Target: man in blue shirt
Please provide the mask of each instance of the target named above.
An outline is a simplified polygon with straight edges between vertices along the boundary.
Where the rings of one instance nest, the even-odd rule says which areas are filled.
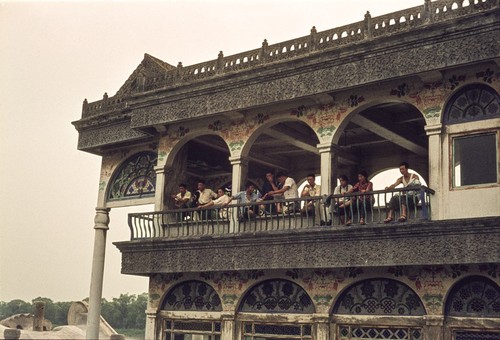
[[[237,193],[230,198],[235,199],[241,204],[246,204],[261,201],[261,196],[259,192],[256,192],[255,187],[251,182],[247,182],[245,186],[245,190]],[[243,212],[240,216],[240,219],[249,219],[253,218],[257,215],[258,211],[258,205],[253,206],[243,207]]]

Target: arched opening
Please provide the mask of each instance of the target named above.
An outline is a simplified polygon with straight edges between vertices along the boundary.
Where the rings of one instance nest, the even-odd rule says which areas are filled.
[[[251,288],[245,295],[240,304],[237,318],[240,323],[244,339],[251,340],[258,340],[263,339],[267,340],[282,339],[313,339],[313,324],[312,316],[315,312],[315,308],[311,299],[305,290],[294,282],[282,279],[271,279],[260,283]],[[277,314],[281,315],[279,319],[269,320],[269,314]],[[301,315],[299,323],[297,320],[298,315]]]
[[[494,339],[498,338],[498,321],[492,322],[490,321],[500,319],[500,288],[498,284],[486,277],[480,276],[471,276],[463,279],[456,283],[450,290],[445,305],[445,311],[448,336],[446,337],[454,340],[477,339]]]
[[[422,316],[426,314],[422,301],[412,289],[403,283],[396,280],[375,278],[358,282],[346,288],[339,296],[333,308],[336,321],[336,331],[340,340],[365,338],[374,339],[413,339],[422,340],[424,321]]]
[[[248,154],[249,161],[248,170],[248,179],[258,184],[261,189],[265,179],[265,174],[270,171],[274,173],[279,171],[283,171],[297,182],[310,173],[319,173],[320,165],[319,153],[317,149],[318,139],[316,133],[306,124],[300,121],[287,121],[270,125],[261,131],[259,135],[251,145]]]
[[[162,339],[220,339],[222,328],[222,323],[220,320],[220,313],[222,310],[222,303],[220,298],[216,291],[208,284],[201,281],[193,280],[180,283],[175,286],[165,295],[160,308],[158,324]],[[199,313],[212,313],[212,319],[200,320]]]
[[[347,175],[353,182],[357,176],[357,171],[362,169],[367,171],[369,179],[382,170],[397,167],[403,161],[410,163],[417,173],[421,174],[424,178],[428,178],[428,138],[424,130],[425,120],[420,111],[412,105],[402,102],[387,102],[368,107],[354,114],[338,136],[337,143],[338,163],[337,173]],[[350,98],[358,104],[361,98]],[[405,90],[401,87],[400,92]]]
[[[175,202],[170,196],[179,192],[179,184],[186,184],[186,189],[192,193],[196,192],[197,188],[197,181],[201,179],[205,181],[207,187],[215,191],[221,187],[225,188],[231,185],[231,165],[229,161],[230,152],[224,140],[220,137],[216,135],[203,135],[194,138],[186,142],[176,153],[171,163],[171,168],[168,172],[165,191],[165,206],[171,209],[175,208]]]

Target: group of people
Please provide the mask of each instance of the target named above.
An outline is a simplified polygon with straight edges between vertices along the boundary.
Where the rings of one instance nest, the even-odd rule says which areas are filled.
[[[217,193],[206,187],[205,181],[201,180],[197,181],[197,190],[193,195],[184,184],[179,184],[179,193],[172,195],[176,207],[181,209],[198,207],[202,218],[206,218],[209,211],[203,208],[214,206],[219,208],[218,213],[220,218],[227,218],[231,212],[226,207],[234,201],[241,204],[257,203],[244,207],[239,214],[238,218],[242,220],[255,218],[257,215],[298,212],[308,215],[321,214],[320,200],[307,199],[307,197],[317,197],[321,195],[321,186],[315,183],[315,174],[306,175],[306,182],[299,197],[298,187],[294,179],[283,172],[278,172],[275,177],[274,172],[266,172],[262,192],[258,191],[253,183],[247,182],[244,190],[232,195],[227,195],[223,188],[217,189]],[[358,182],[353,185],[349,184],[348,176],[343,175],[339,176],[340,185],[334,189],[333,195],[328,196],[324,202],[325,206],[330,207],[330,214],[339,215],[342,224],[351,225],[354,211],[358,212],[359,224],[366,225],[366,213],[371,210],[374,203],[374,196],[370,193],[373,189],[373,183],[369,181],[367,172],[363,170],[358,173]],[[398,221],[406,222],[408,207],[418,203],[418,196],[407,191],[404,195],[393,195],[388,205],[387,216],[383,223],[388,223],[394,220],[394,211],[401,209],[401,213]],[[393,189],[401,184],[405,187],[420,186],[420,180],[418,175],[409,172],[409,164],[403,161],[399,167],[401,175],[394,184],[387,186],[386,190]],[[303,206],[292,199],[305,198]],[[360,195],[346,195],[352,193],[360,193]],[[331,197],[335,197],[333,204]]]
[[[333,194],[336,198],[330,213],[339,215],[341,224],[351,225],[354,211],[357,211],[359,216],[359,224],[366,225],[366,213],[371,210],[374,203],[374,195],[369,193],[373,190],[373,183],[368,180],[368,175],[366,171],[359,171],[358,176],[358,182],[354,185],[348,184],[348,177],[344,175],[339,176],[340,185],[336,187]],[[398,219],[399,222],[406,222],[407,218],[408,208],[413,208],[419,201],[419,197],[415,191],[405,191],[403,195],[393,194],[388,204],[387,215],[383,222],[388,223],[394,221],[394,212],[401,209],[401,213]],[[421,186],[420,180],[417,174],[409,172],[409,165],[406,161],[399,164],[399,170],[402,176],[398,178],[394,183],[386,187],[385,190],[391,190],[402,184],[404,188],[417,187]],[[348,194],[359,192],[363,195],[353,196],[344,196]],[[331,195],[326,201],[326,205],[331,205]]]

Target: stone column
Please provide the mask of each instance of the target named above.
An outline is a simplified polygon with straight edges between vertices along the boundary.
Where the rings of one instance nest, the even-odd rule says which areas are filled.
[[[435,194],[430,196],[431,208],[431,212],[430,219],[442,219],[443,215],[442,206],[443,194],[442,185],[444,185],[443,176],[443,165],[441,133],[442,131],[442,124],[436,124],[434,125],[426,125],[425,130],[429,138],[428,149],[429,180],[428,186],[435,191]]]
[[[34,304],[35,309],[34,313],[33,326],[33,331],[43,331],[44,316],[45,310],[45,302],[41,301],[35,301]]]
[[[247,175],[248,165],[248,160],[240,155],[235,157],[229,157],[229,160],[232,166],[232,193],[233,195],[242,190],[244,185],[244,181]]]
[[[163,166],[155,166],[154,169],[156,173],[156,177],[155,198],[155,205],[154,210],[156,211],[160,211],[164,209],[165,201],[165,170]]]
[[[236,338],[235,335],[235,315],[231,313],[223,313],[222,316],[222,327],[221,340],[232,340]]]
[[[101,304],[104,270],[106,241],[106,235],[109,228],[109,208],[97,207],[96,210],[96,215],[94,220],[95,224],[94,228],[95,232],[93,256],[89,302],[89,309],[87,319],[86,339],[98,339],[99,335]]]
[[[321,194],[323,195],[333,193],[333,187],[335,186],[334,175],[335,155],[333,151],[333,146],[330,144],[318,144],[317,147],[320,153],[320,163],[321,185]]]
[[[229,160],[232,166],[232,195],[234,195],[243,189],[244,181],[247,175],[248,167],[248,160],[241,156],[234,157],[229,157]],[[234,217],[230,219],[229,233],[233,233],[238,229],[236,229],[238,224],[236,216],[237,216],[235,208],[232,215]]]
[[[328,314],[317,314],[313,316],[313,322],[317,325],[316,330],[316,335],[313,339],[322,340],[330,340],[330,319]]]
[[[317,147],[320,153],[320,164],[321,186],[321,195],[328,195],[332,193],[335,185],[334,176],[334,167],[336,164],[336,158],[333,149],[332,145],[328,143],[329,144],[318,144]],[[320,221],[327,221],[332,219],[330,212],[330,208],[325,208],[323,205],[320,209]]]
[[[438,315],[424,315],[425,324],[424,329],[424,340],[444,340],[444,316]]]
[[[147,310],[146,313],[145,337],[145,339],[156,339],[155,333],[156,325],[156,311],[152,310]]]

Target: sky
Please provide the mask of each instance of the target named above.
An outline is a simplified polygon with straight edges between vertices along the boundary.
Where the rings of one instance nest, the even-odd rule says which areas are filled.
[[[70,123],[81,118],[82,101],[86,98],[91,102],[102,99],[103,93],[113,96],[139,64],[147,53],[173,65],[181,62],[186,66],[215,59],[221,50],[226,56],[261,47],[264,38],[271,44],[308,35],[313,26],[322,31],[362,20],[368,9],[372,17],[423,4],[424,0],[215,0],[149,1],[0,1],[0,157],[0,175],[4,183],[0,187],[0,301],[19,299],[30,301],[40,296],[50,298],[54,301],[76,301],[86,298],[89,293],[94,233],[93,229],[99,181],[100,157],[77,150],[77,132]],[[123,293],[138,294],[148,291],[148,278],[120,274],[121,255],[112,242],[130,240],[130,233],[127,224],[127,213],[134,211],[153,211],[150,207],[111,209],[107,243],[103,295],[108,300]]]

